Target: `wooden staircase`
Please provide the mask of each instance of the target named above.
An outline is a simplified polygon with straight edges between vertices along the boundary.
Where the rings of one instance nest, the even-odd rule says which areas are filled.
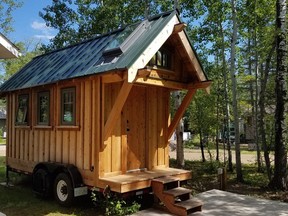
[[[172,177],[166,177],[153,179],[151,183],[152,185],[152,189],[154,194],[155,200],[162,203],[168,211],[176,215],[183,216],[202,210],[202,206],[203,204],[200,200],[191,197],[191,190],[181,187],[180,188],[180,183],[179,178],[174,177],[170,176]]]

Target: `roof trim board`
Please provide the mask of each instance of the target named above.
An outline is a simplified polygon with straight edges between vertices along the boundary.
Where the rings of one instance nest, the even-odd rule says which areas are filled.
[[[0,59],[4,59],[17,58],[22,55],[21,54],[20,52],[19,52],[17,47],[2,34],[0,32]]]
[[[174,28],[174,26],[180,22],[175,13],[173,17],[160,32],[151,42],[144,51],[133,63],[128,69],[128,82],[132,83],[135,79],[137,75],[138,69],[144,68],[148,63],[153,56],[161,47],[170,36],[173,32]]]
[[[182,31],[178,33],[178,35],[183,44],[183,46],[185,49],[187,53],[187,56],[189,56],[189,59],[192,64],[194,67],[197,73],[197,77],[198,77],[200,81],[204,81],[208,79],[207,78],[205,74],[202,69],[202,67],[198,59],[198,58],[195,53],[185,32],[186,31]]]

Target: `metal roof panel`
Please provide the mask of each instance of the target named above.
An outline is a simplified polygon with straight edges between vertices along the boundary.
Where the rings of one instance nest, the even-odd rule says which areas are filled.
[[[1,85],[0,90],[1,92],[5,92],[42,85],[53,83],[63,80],[120,69],[128,69],[157,35],[162,30],[172,17],[174,17],[177,13],[173,11],[152,18],[139,23],[136,29],[139,32],[133,32],[131,37],[129,36],[129,41],[125,41],[125,46],[121,53],[116,53],[111,52],[107,57],[103,51],[108,47],[110,42],[117,38],[125,28],[114,31],[68,47],[53,51],[49,53],[38,56],[33,59],[18,72],[11,77],[11,78]]]

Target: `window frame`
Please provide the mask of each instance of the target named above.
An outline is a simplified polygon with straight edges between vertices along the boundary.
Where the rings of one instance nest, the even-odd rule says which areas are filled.
[[[162,48],[163,49],[159,49],[153,56],[149,62],[148,65],[153,67],[154,66],[165,69],[171,70],[172,68],[172,61],[173,55],[169,50]]]
[[[60,107],[60,125],[65,126],[76,126],[76,92],[76,88],[74,85],[73,87],[69,87],[61,88],[60,93],[60,100],[61,98]],[[74,101],[72,101],[72,112],[73,110],[71,117],[72,117],[72,121],[70,122],[65,121],[64,118],[64,106],[65,108],[64,99],[64,94],[66,93],[72,93]]]
[[[51,111],[50,104],[51,98],[50,94],[51,95],[49,90],[47,90],[43,91],[37,92],[37,125],[44,126],[49,126],[51,123],[50,117],[51,115]],[[48,106],[47,104],[48,110],[47,108],[48,113],[47,122],[40,122],[40,97],[42,96],[48,96]]]
[[[28,93],[24,93],[22,94],[18,94],[17,97],[17,107],[15,119],[15,125],[24,126],[28,126],[30,121],[29,120],[29,110],[30,104],[29,106],[30,100],[29,95]],[[25,113],[22,118],[21,121],[18,121],[20,108],[20,102],[21,98],[25,98],[27,99],[26,102],[26,107],[23,112]],[[25,118],[23,117],[26,116]],[[25,120],[26,118],[26,122]]]

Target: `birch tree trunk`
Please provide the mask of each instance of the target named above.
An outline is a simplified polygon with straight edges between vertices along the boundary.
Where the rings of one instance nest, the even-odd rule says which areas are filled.
[[[227,142],[228,158],[228,169],[231,173],[233,171],[232,156],[231,149],[231,145],[229,137],[230,137],[230,116],[229,109],[228,90],[228,81],[226,68],[225,49],[224,31],[223,28],[221,21],[219,19],[218,23],[221,41],[222,44],[221,49],[222,64],[222,68],[224,83],[224,100],[225,106],[224,111],[225,115],[224,120],[224,130],[225,132],[225,127],[227,133],[223,132],[227,135],[226,136],[224,139],[223,146],[224,144],[224,162],[226,166],[226,160],[225,156],[226,154],[225,152],[226,148],[226,144]]]
[[[259,105],[259,116],[258,121],[260,137],[264,153],[264,157],[266,168],[267,174],[270,182],[272,177],[271,165],[267,143],[266,136],[266,132],[264,119],[265,115],[265,96],[268,78],[270,67],[271,60],[273,53],[275,49],[275,44],[273,41],[273,44],[268,55],[266,59],[265,66],[265,71],[261,70],[260,83]]]
[[[237,180],[241,182],[243,182],[242,168],[241,161],[240,144],[239,123],[238,111],[237,102],[237,84],[235,72],[235,57],[236,51],[237,31],[237,21],[235,4],[236,2],[235,0],[231,0],[232,11],[233,31],[231,43],[231,65],[230,72],[232,84],[232,95],[233,113],[234,117],[235,137],[235,146],[236,166]]]
[[[275,78],[276,85],[275,89],[276,95],[276,100],[275,123],[275,168],[274,175],[271,182],[270,181],[270,186],[275,189],[287,189],[287,148],[286,144],[287,140],[287,123],[285,119],[287,111],[288,111],[287,106],[287,67],[286,63],[287,59],[286,29],[286,8],[287,10],[286,0],[277,0],[276,5],[276,15],[277,13],[276,22],[277,40],[276,47],[277,59],[276,80]]]

